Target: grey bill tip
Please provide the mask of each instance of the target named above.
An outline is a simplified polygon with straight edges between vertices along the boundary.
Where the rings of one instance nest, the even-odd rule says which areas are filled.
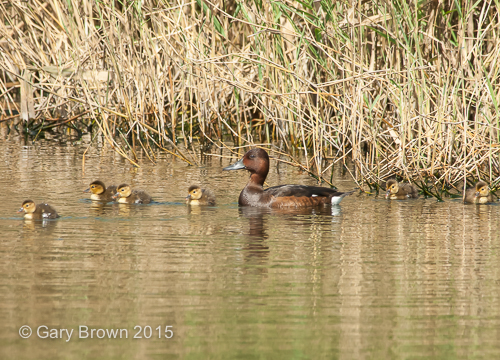
[[[222,169],[225,170],[235,170],[244,169],[246,168],[244,164],[243,163],[243,159],[240,159],[235,163],[224,168]]]

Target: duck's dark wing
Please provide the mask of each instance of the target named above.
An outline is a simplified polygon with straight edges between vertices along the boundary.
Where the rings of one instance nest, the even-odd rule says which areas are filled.
[[[419,196],[418,189],[415,185],[406,183],[400,187],[400,192],[399,190],[398,195],[401,191],[410,198],[418,198]]]
[[[331,188],[301,185],[280,185],[265,189],[264,192],[272,195],[276,197],[288,197],[292,196],[297,197],[326,197],[339,196],[343,194],[343,193]]]
[[[41,217],[44,218],[51,219],[55,219],[59,217],[59,216],[56,211],[53,207],[45,203],[40,203],[42,204],[38,204],[37,207],[36,211],[40,211],[41,213]]]
[[[138,200],[136,200],[136,203],[147,204],[149,204],[152,200],[151,196],[148,194],[143,190],[137,190],[133,192],[136,194]]]
[[[214,193],[211,190],[207,189],[202,189],[202,194],[203,192],[202,199],[204,199],[207,205],[215,206],[216,200]]]
[[[474,203],[476,199],[476,192],[477,192],[475,188],[467,188],[465,194],[464,202]]]

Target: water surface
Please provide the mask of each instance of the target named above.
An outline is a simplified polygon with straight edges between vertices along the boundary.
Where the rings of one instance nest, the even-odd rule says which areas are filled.
[[[3,198],[0,213],[0,357],[7,359],[79,359],[86,358],[131,359],[159,358],[216,359],[323,359],[488,359],[500,357],[500,292],[499,205],[464,205],[458,200],[387,201],[381,197],[363,194],[347,197],[339,207],[301,211],[263,211],[237,208],[237,196],[249,177],[246,172],[221,172],[232,160],[207,156],[200,166],[189,166],[174,157],[159,152],[156,166],[143,158],[138,170],[103,145],[93,146],[87,154],[83,173],[82,156],[88,144],[42,140],[34,144],[25,144],[19,138],[6,136],[0,139],[0,186]],[[125,182],[148,191],[156,202],[141,206],[92,204],[82,192],[96,178],[114,185]],[[36,222],[24,221],[16,211],[25,199],[50,202],[63,217],[54,221]],[[209,187],[217,194],[218,206],[190,209],[183,202],[191,183]],[[267,181],[270,186],[287,183],[315,184],[314,179],[290,166],[273,166]],[[95,329],[128,329],[128,339],[77,339],[80,324]],[[35,332],[40,325],[75,330],[71,339],[40,339]],[[355,187],[350,178],[337,172],[333,182],[344,191]],[[152,338],[133,339],[135,326],[152,327]],[[172,326],[174,337],[158,339],[157,327]],[[20,338],[18,331],[25,324],[35,331],[29,339]]]

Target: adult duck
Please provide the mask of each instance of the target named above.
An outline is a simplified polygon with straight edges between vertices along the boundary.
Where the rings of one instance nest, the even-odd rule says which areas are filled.
[[[355,191],[345,192],[340,192],[334,189],[322,187],[299,185],[280,185],[264,189],[263,185],[268,174],[269,170],[269,157],[266,151],[262,149],[257,148],[248,151],[240,160],[233,164],[224,168],[223,170],[233,170],[246,169],[251,173],[249,181],[239,195],[239,206],[249,206],[267,208],[313,207],[322,205],[333,204],[339,204],[345,196],[352,194]]]

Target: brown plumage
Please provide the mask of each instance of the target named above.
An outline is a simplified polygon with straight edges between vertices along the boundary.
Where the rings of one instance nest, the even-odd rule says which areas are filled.
[[[418,198],[419,196],[418,190],[416,186],[412,184],[406,183],[398,183],[396,180],[392,179],[387,181],[386,186],[386,198],[393,200],[402,200],[410,198]]]
[[[93,200],[107,202],[113,201],[113,196],[116,192],[117,187],[113,185],[106,188],[103,182],[96,180],[90,184],[88,189],[84,190],[85,193],[92,193],[90,197]]]
[[[118,186],[117,191],[115,195],[113,195],[113,200],[118,198],[117,203],[137,204],[149,204],[152,200],[151,196],[148,195],[145,191],[141,190],[134,190],[132,191],[130,186],[126,184],[122,184]]]
[[[188,190],[188,195],[186,198],[186,203],[190,205],[208,205],[212,206],[215,205],[215,195],[211,191],[207,189],[203,189],[196,185],[191,185]]]
[[[466,189],[465,193],[464,202],[469,203],[476,203],[482,204],[490,202],[493,202],[493,197],[490,191],[489,187],[487,183],[483,181],[479,181],[473,188]]]
[[[27,219],[41,220],[44,219],[55,219],[59,217],[59,216],[54,208],[48,204],[44,203],[36,205],[34,201],[30,200],[26,200],[22,203],[22,207],[17,212],[25,212],[24,218]]]
[[[241,192],[238,201],[240,206],[269,207],[271,208],[312,207],[329,204],[338,204],[346,196],[353,193],[354,191],[344,193],[330,188],[300,185],[280,185],[263,190],[263,185],[269,170],[269,156],[265,150],[256,148],[248,151],[241,160],[223,169],[224,170],[231,170],[246,169],[251,173],[249,181],[245,187]]]

